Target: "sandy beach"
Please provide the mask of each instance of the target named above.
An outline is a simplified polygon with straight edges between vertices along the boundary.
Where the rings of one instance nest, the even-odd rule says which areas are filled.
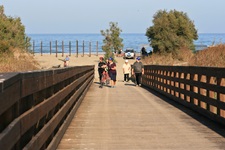
[[[93,80],[97,82],[99,81],[98,78],[99,76],[97,70],[99,68],[97,68],[99,60],[99,57],[104,55],[100,55],[96,56],[97,55],[91,55],[90,57],[87,55],[82,56],[80,55],[79,54],[77,58],[75,55],[71,55],[70,58],[69,66],[76,66],[91,65],[95,65],[95,80]],[[63,59],[66,57],[66,53],[64,56],[60,55],[59,54],[57,58],[55,55],[45,54],[42,55],[42,56],[39,54],[35,54],[34,57],[39,63],[41,68],[44,69],[52,69],[53,65],[54,66],[60,65],[60,68],[63,68],[63,61],[59,59]],[[116,66],[117,64],[117,81],[122,81],[123,79],[122,64],[123,66],[125,59],[124,61],[123,57],[115,57],[116,61],[117,61]],[[129,59],[129,63],[132,64],[133,64],[135,60],[133,59]]]

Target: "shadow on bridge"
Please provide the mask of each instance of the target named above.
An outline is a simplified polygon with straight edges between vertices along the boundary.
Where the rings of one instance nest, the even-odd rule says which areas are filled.
[[[146,87],[144,88],[156,96],[160,98],[160,100],[164,101],[176,108],[187,114],[189,116],[196,120],[203,125],[207,127],[220,135],[225,138],[225,129],[223,125],[214,121],[213,121],[210,119],[204,116],[203,116],[197,112],[194,112],[196,111],[190,109],[190,108],[184,106],[179,103],[178,103],[175,101],[174,101],[155,91]]]

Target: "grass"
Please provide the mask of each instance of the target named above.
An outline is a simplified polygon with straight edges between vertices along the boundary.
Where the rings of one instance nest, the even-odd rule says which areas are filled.
[[[143,59],[144,64],[162,65],[185,66],[197,66],[216,67],[225,67],[225,46],[224,44],[220,44],[212,47],[210,47],[204,50],[199,51],[195,53],[194,54],[191,50],[185,49],[181,49],[177,55],[175,56],[171,55],[173,54],[161,55],[157,54],[153,54],[150,56]]]
[[[217,46],[210,47],[202,51],[197,52],[194,57],[190,60],[189,64],[193,66],[199,66],[216,67],[225,67],[225,45],[223,44],[219,44],[221,45],[215,45]]]
[[[35,61],[32,55],[22,50],[18,49],[14,49],[6,53],[0,53],[0,72],[22,72],[27,71],[38,70],[39,68],[38,62]]]

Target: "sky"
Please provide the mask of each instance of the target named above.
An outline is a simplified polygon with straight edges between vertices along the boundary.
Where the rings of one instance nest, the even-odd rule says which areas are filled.
[[[174,10],[181,11],[187,14],[194,23],[198,33],[225,33],[225,0],[40,0],[36,1],[28,0],[0,0],[0,5],[3,5],[5,9],[5,15],[13,17],[20,17],[22,22],[25,27],[27,34],[36,34],[69,33],[73,34],[80,33],[100,33],[100,30],[104,30],[109,29],[109,22],[117,22],[120,29],[122,29],[122,33],[145,33],[148,27],[152,26],[152,20],[155,13],[160,10]]]

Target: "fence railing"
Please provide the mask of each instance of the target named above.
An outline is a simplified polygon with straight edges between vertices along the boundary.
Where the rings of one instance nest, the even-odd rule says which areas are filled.
[[[94,42],[82,41],[81,42],[77,40],[77,41],[70,42],[72,41],[63,42],[65,41],[59,41],[55,40],[57,41],[42,42],[44,41],[36,42],[34,41],[32,42],[30,48],[29,46],[29,51],[33,53],[33,54],[38,53],[42,55],[45,54],[56,55],[54,56],[58,57],[58,55],[62,55],[62,57],[66,54],[70,55],[68,56],[75,55],[77,58],[78,56],[79,55],[84,56],[85,54],[89,56],[94,55],[98,56],[99,53],[103,53],[103,51],[101,50],[99,50],[99,43],[98,41]]]
[[[170,98],[192,109],[213,120],[225,125],[225,68],[220,68],[198,67],[194,67],[162,66],[154,66],[148,65],[150,66],[145,66],[145,74],[142,79],[143,79],[143,85],[153,89]]]
[[[0,150],[19,149],[56,149],[56,148],[75,113],[94,78],[94,66],[78,66],[74,67],[68,67],[68,68],[34,72],[1,74],[0,91]]]

